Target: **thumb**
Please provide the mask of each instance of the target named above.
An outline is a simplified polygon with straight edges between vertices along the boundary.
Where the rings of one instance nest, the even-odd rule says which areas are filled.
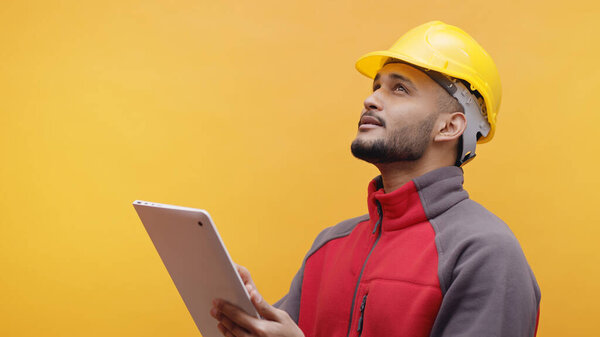
[[[250,291],[250,297],[253,304],[262,318],[273,321],[280,321],[280,317],[278,313],[278,309],[275,308],[265,301],[255,288]]]

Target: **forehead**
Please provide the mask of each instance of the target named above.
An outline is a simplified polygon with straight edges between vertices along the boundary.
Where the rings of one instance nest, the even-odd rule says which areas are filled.
[[[433,88],[432,85],[436,83],[428,76],[420,70],[409,65],[404,63],[388,63],[381,68],[374,79],[374,81],[382,80],[387,79],[401,79],[403,78],[412,83],[418,89],[422,89]],[[399,76],[393,76],[395,75],[401,75]]]

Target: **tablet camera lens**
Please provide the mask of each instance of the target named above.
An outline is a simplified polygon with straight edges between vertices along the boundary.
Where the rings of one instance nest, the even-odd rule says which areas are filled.
[[[198,221],[198,225],[200,226],[204,226],[203,225],[201,221]]]

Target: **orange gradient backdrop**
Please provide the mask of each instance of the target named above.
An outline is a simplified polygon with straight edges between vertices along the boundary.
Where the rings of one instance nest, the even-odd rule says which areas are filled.
[[[378,173],[370,166],[352,158],[349,148],[363,101],[372,83],[353,69],[355,60],[366,52],[389,47],[404,31],[435,18],[463,28],[478,40],[496,60],[502,78],[504,93],[495,140],[480,147],[478,158],[466,166],[466,187],[473,198],[505,220],[516,234],[543,290],[539,336],[597,336],[600,266],[597,238],[600,234],[597,126],[600,122],[598,108],[600,8],[597,2],[499,1],[378,1],[70,1],[2,1],[0,12],[0,336],[200,336],[130,202],[137,199],[209,209],[234,259],[249,268],[266,300],[274,301],[284,294],[307,249],[319,230],[346,218],[366,213],[366,183]]]

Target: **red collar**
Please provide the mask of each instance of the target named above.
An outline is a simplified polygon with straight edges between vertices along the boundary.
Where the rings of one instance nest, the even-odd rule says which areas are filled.
[[[378,203],[380,204],[383,218],[381,224],[384,231],[397,230],[426,221],[438,215],[464,199],[468,198],[468,193],[462,189],[463,177],[463,171],[460,167],[451,166],[441,168],[431,171],[408,182],[393,192],[385,193],[382,186],[381,176],[374,178],[370,183],[368,189],[368,207],[370,219],[373,224],[379,219]]]

